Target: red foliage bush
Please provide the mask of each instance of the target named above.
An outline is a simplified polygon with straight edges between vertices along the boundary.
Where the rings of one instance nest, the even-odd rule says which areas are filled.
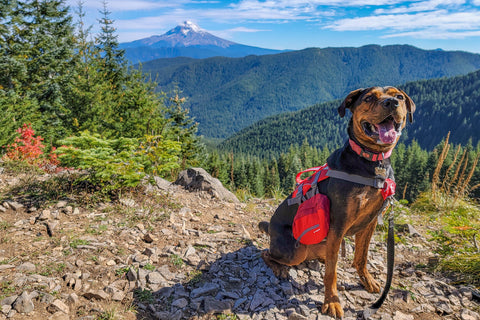
[[[28,163],[28,164],[37,166],[47,172],[57,172],[63,170],[59,166],[60,162],[57,158],[57,154],[53,153],[56,147],[52,147],[51,153],[45,156],[43,151],[46,146],[42,144],[43,138],[40,136],[35,136],[35,131],[32,129],[31,124],[22,124],[24,125],[16,130],[20,136],[16,138],[14,142],[6,147],[7,151],[3,158],[6,161],[20,161]]]

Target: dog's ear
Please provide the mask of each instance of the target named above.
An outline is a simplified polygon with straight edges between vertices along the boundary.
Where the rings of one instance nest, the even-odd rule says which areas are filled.
[[[362,88],[353,91],[348,94],[348,95],[338,109],[338,113],[340,117],[344,117],[346,112],[347,107],[348,108],[352,111],[352,108],[354,104],[359,97],[359,96],[366,90]]]
[[[412,123],[413,121],[413,113],[415,112],[416,108],[416,106],[412,99],[406,94],[403,90],[399,89],[404,95],[406,100],[405,99],[409,118],[409,122]]]

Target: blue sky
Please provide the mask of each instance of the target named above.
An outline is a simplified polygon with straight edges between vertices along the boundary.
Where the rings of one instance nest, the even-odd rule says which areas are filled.
[[[204,0],[109,0],[107,5],[115,24],[120,42],[132,41],[154,35],[160,35],[186,20],[192,21],[205,30],[215,35],[241,44],[276,49],[301,49],[309,47],[330,47],[349,46],[356,47],[368,44],[409,44],[425,49],[459,50],[480,53],[480,0],[426,0],[412,1],[390,0],[238,0],[234,1]],[[99,11],[103,5],[102,0],[83,0],[85,10],[88,16],[87,23],[93,25],[100,16]],[[67,0],[68,5],[76,8],[78,0]]]

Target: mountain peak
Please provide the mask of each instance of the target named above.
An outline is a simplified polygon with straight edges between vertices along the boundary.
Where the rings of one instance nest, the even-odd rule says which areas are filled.
[[[194,34],[206,34],[206,32],[202,30],[199,26],[192,22],[187,20],[182,23],[184,24],[180,24],[174,28],[168,31],[165,35],[181,35],[185,37],[189,36],[189,33],[191,37],[193,33]]]
[[[143,45],[155,47],[179,47],[202,46],[215,46],[223,48],[226,48],[236,43],[219,38],[205,31],[192,21],[187,20],[168,31],[164,34],[159,36],[151,36],[151,37],[138,40],[126,44],[126,47],[130,47],[134,46]]]
[[[198,58],[203,58],[215,56],[241,57],[254,54],[258,55],[278,53],[279,51],[242,45],[218,37],[211,34],[190,20],[185,21],[161,35],[156,35],[126,43],[121,43],[120,47],[124,49],[130,49],[127,53],[128,58],[135,62],[140,61],[147,61],[155,58],[184,56]]]
[[[200,32],[201,30],[201,28],[197,25],[191,21],[187,21],[189,20],[185,21],[184,21],[183,25],[178,25],[181,27],[186,31]]]

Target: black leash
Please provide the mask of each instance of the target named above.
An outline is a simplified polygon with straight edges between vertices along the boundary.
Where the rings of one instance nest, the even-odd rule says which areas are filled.
[[[393,277],[395,241],[394,236],[394,222],[393,205],[394,201],[392,196],[387,199],[386,203],[391,205],[391,209],[389,213],[388,219],[389,227],[388,225],[387,244],[387,277],[384,289],[379,299],[369,307],[362,311],[359,318],[363,320],[368,320],[371,316],[377,312],[384,302],[387,296],[390,289]],[[381,211],[379,217],[382,214]]]

